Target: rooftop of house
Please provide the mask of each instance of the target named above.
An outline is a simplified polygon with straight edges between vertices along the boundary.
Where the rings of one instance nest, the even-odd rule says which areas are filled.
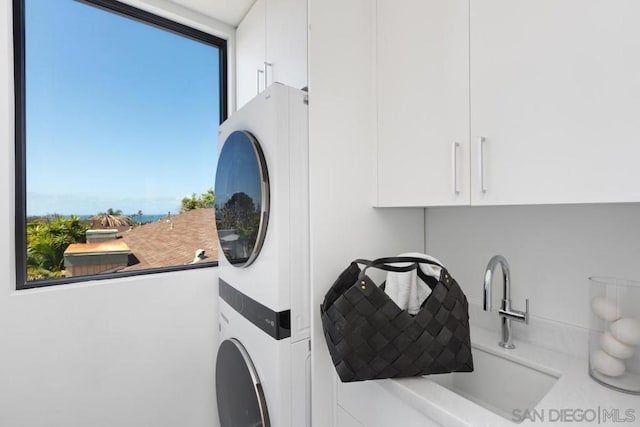
[[[128,267],[120,271],[128,271],[162,267],[186,265],[196,262],[205,262],[218,261],[218,246],[216,233],[214,212],[213,208],[191,210],[180,214],[167,217],[155,222],[136,227],[129,231],[120,231],[118,241],[124,241],[131,250],[134,258]],[[196,257],[196,251],[204,250],[204,256]]]
[[[65,255],[77,256],[82,255],[117,254],[115,253],[129,253],[132,251],[124,240],[118,239],[119,240],[114,240],[92,243],[76,243],[69,245],[65,251]]]

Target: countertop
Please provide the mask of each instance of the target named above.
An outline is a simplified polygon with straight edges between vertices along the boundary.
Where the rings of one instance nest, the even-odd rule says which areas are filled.
[[[472,345],[476,348],[487,351],[558,376],[558,380],[534,409],[537,420],[525,419],[520,425],[488,410],[431,381],[426,377],[385,380],[383,386],[429,418],[444,426],[481,426],[548,425],[561,424],[558,417],[564,417],[564,423],[575,425],[619,425],[640,426],[640,396],[617,392],[600,385],[588,376],[588,361],[523,342],[517,342],[517,348],[512,350],[503,349],[497,345],[498,335],[493,331],[471,327]],[[605,421],[603,410],[618,415],[618,422]],[[581,419],[586,416],[587,420]]]

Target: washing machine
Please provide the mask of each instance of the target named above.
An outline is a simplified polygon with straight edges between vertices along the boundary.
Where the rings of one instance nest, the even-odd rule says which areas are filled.
[[[310,426],[310,302],[308,162],[308,98],[306,92],[275,83],[231,116],[219,129],[219,156],[215,187],[215,210],[219,247],[219,306],[220,342],[216,364],[216,393],[221,427],[293,427]]]

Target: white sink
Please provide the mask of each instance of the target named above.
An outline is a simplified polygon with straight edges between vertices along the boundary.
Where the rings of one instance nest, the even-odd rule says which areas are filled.
[[[557,375],[511,360],[499,355],[474,347],[472,351],[474,364],[474,373],[458,373],[431,375],[426,378],[450,390],[459,395],[480,405],[509,420],[513,421],[513,411],[517,409],[521,411],[534,408],[547,393],[559,378]]]

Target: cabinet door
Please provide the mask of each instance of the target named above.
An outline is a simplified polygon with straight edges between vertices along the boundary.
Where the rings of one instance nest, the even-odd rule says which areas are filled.
[[[363,424],[356,420],[352,415],[347,412],[340,406],[336,404],[336,412],[337,410],[336,419],[336,427],[364,427]]]
[[[640,108],[640,3],[636,0],[484,0],[471,2],[471,107],[473,204],[526,204],[640,201],[638,161],[640,157],[640,121],[637,116]]]
[[[378,0],[377,21],[377,73],[378,115],[378,206],[410,206],[465,205],[470,203],[469,163],[469,65],[468,0]]]
[[[236,109],[240,108],[265,88],[264,64],[266,47],[265,34],[265,7],[266,0],[257,0],[239,25],[236,31]]]
[[[307,0],[268,0],[266,10],[266,58],[267,62],[266,71],[268,84],[279,82],[300,89],[307,86]]]

